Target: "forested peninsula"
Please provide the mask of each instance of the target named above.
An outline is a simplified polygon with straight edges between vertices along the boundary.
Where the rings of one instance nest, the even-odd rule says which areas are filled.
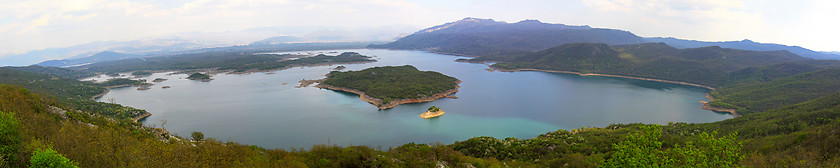
[[[375,105],[380,109],[385,109],[392,108],[400,104],[427,102],[446,97],[457,92],[461,81],[453,77],[447,76],[438,72],[428,71],[420,71],[416,68],[410,65],[396,66],[375,67],[366,69],[359,71],[349,71],[345,72],[335,71],[330,72],[324,80],[314,87],[348,92],[360,95],[360,99]]]

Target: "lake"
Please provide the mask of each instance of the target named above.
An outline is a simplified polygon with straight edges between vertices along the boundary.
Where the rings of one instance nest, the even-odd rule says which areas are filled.
[[[169,80],[158,83],[148,90],[138,90],[134,87],[116,88],[97,100],[117,103],[146,110],[154,115],[144,120],[145,125],[163,127],[175,134],[187,137],[194,131],[201,131],[208,137],[271,148],[310,148],[313,144],[362,145],[385,148],[410,143],[451,143],[479,136],[530,138],[552,131],[585,127],[603,127],[613,123],[625,123],[712,122],[732,118],[731,114],[714,112],[700,109],[707,89],[673,84],[617,78],[538,72],[489,72],[487,65],[453,62],[462,57],[417,51],[355,49],[351,50],[334,50],[340,52],[351,51],[374,57],[378,62],[363,64],[349,64],[345,70],[359,70],[375,66],[412,65],[423,71],[435,71],[461,79],[462,83],[456,99],[443,98],[432,102],[400,105],[392,109],[380,110],[373,105],[359,99],[357,95],[311,87],[295,88],[301,79],[320,79],[337,65],[293,68],[284,70],[247,74],[216,74],[210,82],[187,80],[185,74],[156,73],[144,79],[165,78]],[[418,116],[430,106],[438,106],[447,113],[439,118],[423,119]]]

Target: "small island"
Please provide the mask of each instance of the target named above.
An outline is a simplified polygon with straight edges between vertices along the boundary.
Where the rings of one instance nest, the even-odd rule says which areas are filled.
[[[134,71],[136,72],[132,72],[131,75],[135,77],[142,77],[151,76],[153,73],[149,71]]]
[[[349,71],[345,72],[333,71],[328,74],[326,79],[320,80],[303,80],[319,82],[315,87],[347,92],[354,93],[360,95],[360,99],[375,105],[380,109],[385,109],[392,108],[400,104],[427,102],[446,97],[458,91],[460,80],[434,71],[420,71],[416,68],[410,65],[396,66],[375,67],[366,69],[359,71]]]
[[[192,80],[197,80],[206,82],[212,80],[209,75],[200,73],[194,73],[190,75],[186,78]]]
[[[421,118],[428,119],[437,117],[441,116],[446,113],[438,107],[434,106],[430,107],[427,111],[421,114],[420,115]]]
[[[152,82],[158,83],[161,82],[168,80],[169,79],[161,78],[155,78]]]

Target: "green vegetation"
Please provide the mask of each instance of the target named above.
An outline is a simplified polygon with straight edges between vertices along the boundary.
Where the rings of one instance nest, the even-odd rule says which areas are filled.
[[[596,73],[621,75],[689,82],[712,86],[720,86],[722,80],[731,72],[750,67],[771,65],[786,62],[803,61],[807,59],[785,51],[746,51],[713,47],[686,49],[676,49],[661,43],[610,46],[605,44],[582,43],[568,44],[545,50],[516,56],[502,57],[479,57],[472,61],[502,61],[492,66],[497,68],[508,69],[531,68],[550,70],[574,71],[584,73]]]
[[[328,85],[359,90],[372,97],[378,98],[383,100],[383,104],[387,104],[385,101],[426,97],[453,89],[457,88],[458,79],[437,72],[429,71],[420,71],[416,68],[410,65],[392,66],[370,68],[359,71],[350,71],[346,72],[332,71],[323,83]]]
[[[132,76],[141,77],[145,76],[149,76],[153,74],[152,72],[148,71],[135,71],[131,73]]]
[[[104,87],[108,87],[127,86],[134,86],[151,85],[153,84],[147,83],[146,84],[145,80],[132,80],[128,78],[111,78],[113,79],[109,79],[106,81],[101,83],[97,83],[97,85]]]
[[[29,66],[17,67],[6,67],[14,70],[28,72],[51,75],[58,77],[73,79],[79,79],[94,76],[97,74],[83,70],[75,70],[71,69],[54,67],[34,65]]]
[[[78,164],[66,158],[62,155],[53,150],[48,148],[44,150],[38,149],[35,153],[30,160],[30,168],[78,168]]]
[[[441,110],[439,107],[433,106],[429,108],[428,111],[433,112],[437,112]]]
[[[190,74],[187,78],[187,79],[196,80],[210,80],[210,76],[206,74],[198,73],[194,73]]]
[[[119,79],[101,84],[89,82],[84,82],[73,79],[63,78],[45,74],[40,74],[13,70],[8,68],[0,68],[0,84],[21,86],[32,92],[47,96],[46,99],[57,101],[70,108],[112,117],[119,119],[129,119],[145,113],[145,110],[137,109],[116,104],[99,102],[90,100],[93,96],[103,93],[107,90],[103,87],[125,84],[130,84],[143,83],[137,80]]]
[[[195,131],[191,133],[191,137],[196,141],[200,141],[204,139],[204,134],[201,132],[199,132]]]
[[[14,113],[7,113],[0,111],[0,165],[7,165],[11,161],[15,161],[20,145],[21,137],[21,130],[19,121],[14,117]]]

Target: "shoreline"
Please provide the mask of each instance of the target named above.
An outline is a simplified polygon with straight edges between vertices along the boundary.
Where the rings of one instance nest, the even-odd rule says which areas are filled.
[[[99,94],[95,95],[90,98],[90,100],[95,101],[95,99],[99,98],[110,92],[110,89],[115,88],[125,87],[144,86],[152,86],[150,85],[138,85],[124,84],[122,85],[121,85],[105,87],[105,91]],[[148,112],[144,112],[144,113],[138,116],[133,117],[132,120],[134,123],[138,123],[138,121],[148,117],[152,115],[152,114]]]
[[[438,99],[445,98],[451,98],[455,96],[448,96],[455,93],[456,93],[460,87],[458,84],[462,82],[460,80],[456,82],[456,88],[445,91],[441,93],[435,94],[431,96],[413,99],[405,99],[393,100],[387,104],[382,104],[383,100],[378,98],[372,97],[359,90],[334,86],[320,83],[313,87],[325,89],[342,91],[357,94],[361,100],[372,104],[381,110],[392,108],[398,106],[396,105],[413,103],[430,102]],[[312,81],[311,79],[307,81]]]
[[[740,113],[739,115],[736,111],[736,109],[731,109],[716,107],[710,105],[710,102],[717,100],[708,92],[705,94],[707,99],[709,99],[709,101],[708,102],[704,101],[700,101],[700,103],[703,103],[702,109],[718,112],[726,112],[730,113],[736,117],[740,117]]]
[[[530,68],[512,69],[505,69],[492,67],[489,69],[497,70],[503,72],[533,71],[547,72],[552,73],[556,73],[573,74],[583,76],[595,76],[612,77],[630,79],[649,81],[668,83],[699,87],[705,88],[713,91],[717,89],[710,86],[703,85],[692,83],[666,80],[649,78],[637,77],[618,75],[607,74],[587,73],[583,73],[571,71],[549,70],[536,69]],[[740,117],[740,114],[737,113],[735,109],[729,109],[711,106],[709,102],[716,100],[707,92],[706,97],[710,101],[699,101],[703,104],[702,109],[707,110],[718,112],[726,112],[731,114],[735,117]]]
[[[551,70],[536,69],[528,68],[515,69],[511,70],[512,69],[506,69],[491,67],[492,69],[497,70],[503,72],[507,72],[530,71],[534,71],[547,72],[556,73],[573,74],[581,76],[595,76],[612,77],[630,79],[659,82],[666,83],[685,85],[705,88],[711,90],[717,90],[710,86],[703,85],[699,84],[684,82],[659,79],[639,77],[626,76],[622,75],[603,74],[593,73],[583,73],[571,71]]]

